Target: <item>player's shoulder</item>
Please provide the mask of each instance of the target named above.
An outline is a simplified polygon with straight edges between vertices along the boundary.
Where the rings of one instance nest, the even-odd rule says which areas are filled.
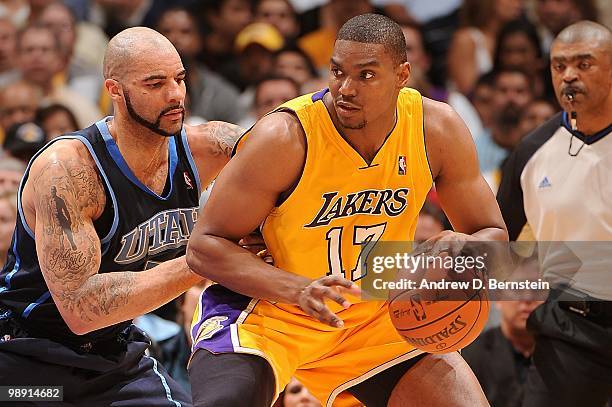
[[[30,172],[31,176],[43,173],[50,170],[59,171],[74,167],[80,167],[84,169],[90,168],[95,171],[96,165],[94,160],[86,146],[80,141],[76,139],[62,139],[54,142],[44,149],[32,162]]]
[[[268,149],[273,150],[277,150],[287,149],[294,152],[305,149],[305,133],[300,121],[297,117],[296,114],[289,110],[280,110],[271,113],[260,119],[247,133],[245,139],[245,145],[251,144],[264,146]]]
[[[456,112],[449,104],[431,99],[423,96],[423,117],[425,130],[428,136],[443,137],[441,138],[452,137],[455,129],[463,124],[462,121]]]

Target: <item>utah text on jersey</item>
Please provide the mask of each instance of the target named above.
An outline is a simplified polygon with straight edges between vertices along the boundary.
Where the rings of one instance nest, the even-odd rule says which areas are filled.
[[[148,255],[152,256],[170,248],[176,248],[187,244],[191,233],[197,220],[198,214],[198,207],[167,210],[156,214],[148,220],[142,223],[121,238],[121,248],[114,260],[119,264],[127,264],[141,259]]]

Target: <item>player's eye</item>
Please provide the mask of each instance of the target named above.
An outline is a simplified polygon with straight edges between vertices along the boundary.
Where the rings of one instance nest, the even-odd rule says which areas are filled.
[[[361,77],[364,79],[370,79],[374,77],[375,76],[373,72],[369,71],[365,71],[361,73]]]
[[[151,83],[147,85],[149,87],[153,89],[161,88],[162,84],[161,82],[154,82],[156,83]]]
[[[589,69],[591,66],[592,65],[588,62],[584,61],[578,65],[579,69],[584,70]]]
[[[335,67],[331,69],[332,74],[336,77],[340,76],[344,73],[341,70],[336,67]]]
[[[565,66],[563,64],[557,63],[555,64],[553,64],[553,69],[558,72],[560,72],[564,70]]]
[[[288,389],[288,392],[292,394],[297,394],[301,392],[302,388],[301,386],[297,385],[295,386],[293,386]]]

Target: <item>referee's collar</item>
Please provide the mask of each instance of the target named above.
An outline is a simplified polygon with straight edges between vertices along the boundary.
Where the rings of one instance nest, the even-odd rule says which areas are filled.
[[[612,132],[612,123],[605,128],[597,132],[592,135],[587,135],[577,130],[572,130],[568,114],[565,110],[562,115],[562,124],[568,131],[588,145],[593,144]]]

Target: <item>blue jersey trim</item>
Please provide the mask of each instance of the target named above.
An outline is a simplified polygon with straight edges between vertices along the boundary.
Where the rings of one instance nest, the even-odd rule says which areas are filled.
[[[43,303],[48,299],[49,299],[51,295],[49,291],[47,291],[36,300],[36,302],[29,304],[25,309],[22,314],[23,317],[26,318],[28,317],[34,308]]]
[[[587,136],[583,133],[579,131],[572,130],[570,121],[568,113],[565,110],[562,114],[562,124],[568,131],[588,145],[590,145],[602,139],[609,134],[612,133],[612,124],[601,130],[591,135]]]
[[[188,141],[186,131],[183,127],[181,134],[183,144],[187,157],[190,166],[193,173],[194,174],[198,192],[199,196],[202,192],[198,170],[193,158]]]
[[[325,88],[315,93],[311,96],[311,99],[313,103],[320,100],[322,101],[322,100],[324,96],[329,90],[329,88]]]
[[[144,357],[150,359],[153,363],[153,369],[155,374],[159,377],[165,391],[165,394],[168,401],[173,404],[177,407],[181,407],[181,403],[175,400],[174,400],[172,396],[171,391],[168,385],[165,377],[159,371],[157,367],[157,360],[149,356],[145,355]]]
[[[110,116],[96,122],[96,124],[106,144],[107,149],[112,158],[119,168],[122,173],[134,184],[140,189],[152,196],[162,200],[168,200],[173,191],[173,181],[174,175],[177,165],[178,158],[175,138],[171,137],[169,141],[169,166],[170,188],[165,196],[161,196],[152,191],[139,180],[133,173],[124,159],[117,145],[111,135],[106,122]]]
[[[13,253],[15,257],[15,264],[12,271],[5,276],[5,286],[0,288],[0,292],[10,290],[11,286],[10,282],[12,277],[19,269],[21,261],[20,257],[17,251],[17,245],[18,235],[16,232],[14,236],[13,249]]]

